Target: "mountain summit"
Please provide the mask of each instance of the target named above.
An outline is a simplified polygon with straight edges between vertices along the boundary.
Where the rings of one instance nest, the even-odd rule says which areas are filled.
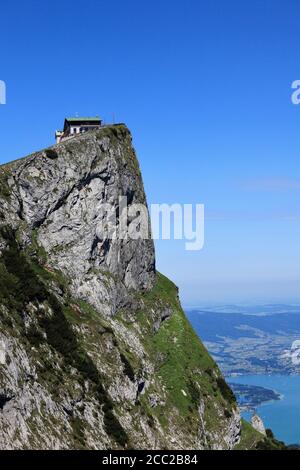
[[[235,398],[216,365],[192,329],[180,306],[177,289],[172,282],[156,271],[154,248],[152,239],[102,239],[97,229],[102,218],[101,205],[108,204],[116,210],[118,224],[120,219],[119,197],[126,195],[129,209],[132,204],[147,204],[139,167],[132,145],[130,131],[123,125],[114,125],[91,131],[19,160],[0,167],[0,449],[98,449],[117,448],[176,449],[233,449],[236,445],[248,447],[263,438],[249,426],[242,425]]]

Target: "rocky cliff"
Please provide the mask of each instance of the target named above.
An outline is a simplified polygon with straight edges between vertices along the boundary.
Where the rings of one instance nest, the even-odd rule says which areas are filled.
[[[102,239],[97,230],[103,214],[100,206],[107,202],[116,209],[118,224],[120,219],[119,196],[127,195],[128,205],[146,202],[141,176],[128,129],[121,124],[93,131],[6,165],[0,168],[0,449],[50,448],[55,449],[70,448],[231,449],[240,442],[241,427],[239,411],[234,396],[221,375],[219,370],[195,334],[182,311],[175,285],[155,270],[154,246],[151,240]]]

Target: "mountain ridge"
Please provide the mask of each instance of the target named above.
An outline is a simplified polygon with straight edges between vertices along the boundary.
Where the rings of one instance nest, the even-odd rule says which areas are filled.
[[[190,325],[182,310],[175,285],[156,271],[154,247],[151,237],[144,240],[110,240],[102,251],[103,240],[98,238],[99,205],[108,202],[117,210],[119,196],[128,195],[129,206],[135,203],[146,204],[146,198],[130,132],[123,124],[96,130],[5,165],[0,168],[0,357],[0,449],[65,448],[105,449],[110,448],[185,449],[232,449],[243,441],[243,428],[235,398],[216,365]],[[259,442],[260,436],[253,431],[253,442]]]

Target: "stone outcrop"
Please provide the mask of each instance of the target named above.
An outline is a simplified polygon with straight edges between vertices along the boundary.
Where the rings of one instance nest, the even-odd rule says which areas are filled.
[[[239,442],[241,429],[240,416],[234,396],[222,377],[218,368],[192,329],[180,307],[177,289],[168,279],[156,272],[152,239],[107,239],[98,233],[103,217],[102,204],[110,204],[117,215],[117,228],[120,223],[120,196],[127,196],[128,208],[136,203],[146,205],[146,200],[138,164],[131,142],[131,134],[124,125],[116,125],[93,131],[6,165],[0,167],[0,449],[136,448],[159,449],[231,449]],[[135,220],[129,218],[129,226]]]
[[[266,432],[264,424],[261,418],[256,414],[254,414],[251,419],[251,423],[254,429],[261,433],[262,435],[266,436]]]

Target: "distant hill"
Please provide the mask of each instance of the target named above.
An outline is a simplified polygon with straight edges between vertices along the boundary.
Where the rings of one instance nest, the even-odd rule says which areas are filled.
[[[193,326],[225,374],[230,375],[235,373],[246,374],[282,373],[291,374],[300,373],[300,366],[292,362],[290,354],[292,343],[300,338],[300,307],[284,305],[265,305],[248,307],[226,306],[215,309],[187,309],[187,315]]]

